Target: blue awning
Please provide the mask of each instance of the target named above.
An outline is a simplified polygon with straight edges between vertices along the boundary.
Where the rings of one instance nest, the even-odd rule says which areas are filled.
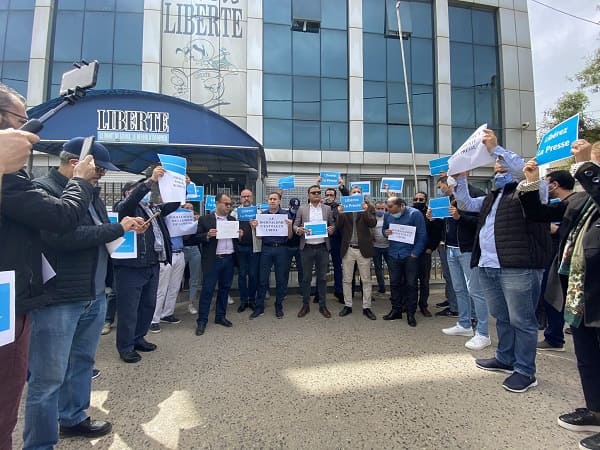
[[[139,173],[158,161],[157,153],[176,155],[187,157],[190,168],[199,167],[210,173],[229,171],[261,173],[264,178],[267,172],[264,148],[237,125],[214,112],[196,104],[169,96],[148,92],[125,90],[90,90],[83,99],[62,109],[44,123],[44,127],[39,134],[41,141],[34,149],[47,153],[58,155],[64,142],[75,136],[94,136],[109,149],[113,163],[122,170],[133,173]],[[28,110],[29,118],[38,118],[62,102],[63,98],[56,98]]]

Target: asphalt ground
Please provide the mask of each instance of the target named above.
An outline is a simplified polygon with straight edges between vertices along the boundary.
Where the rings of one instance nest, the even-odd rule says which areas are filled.
[[[115,331],[101,337],[96,366],[102,373],[93,383],[90,416],[113,422],[113,433],[96,440],[76,438],[60,440],[57,449],[331,449],[573,449],[586,434],[567,431],[556,425],[558,415],[584,405],[570,335],[564,353],[537,352],[538,386],[523,394],[509,393],[500,386],[506,374],[482,371],[474,366],[475,357],[491,357],[496,343],[494,322],[490,323],[493,346],[475,353],[464,348],[467,337],[445,336],[440,329],[454,325],[453,318],[425,318],[417,313],[418,326],[410,329],[405,319],[391,322],[380,319],[390,308],[387,296],[378,298],[372,305],[378,319],[372,322],[361,314],[361,302],[356,294],[353,314],[342,318],[337,315],[342,307],[331,294],[327,297],[332,319],[322,318],[315,303],[303,319],[295,317],[301,305],[300,295],[289,295],[284,306],[285,316],[279,320],[275,317],[272,297],[263,316],[249,321],[250,312],[236,313],[238,303],[229,306],[228,317],[235,325],[228,329],[209,321],[205,335],[195,337],[195,318],[187,313],[187,302],[177,304],[176,315],[183,320],[179,325],[161,324],[162,333],[148,334],[147,339],[159,346],[156,352],[142,354],[142,362],[130,365],[120,361],[115,348]],[[20,449],[24,410],[22,402],[14,445]],[[429,305],[443,300],[443,290],[438,287],[432,290]]]

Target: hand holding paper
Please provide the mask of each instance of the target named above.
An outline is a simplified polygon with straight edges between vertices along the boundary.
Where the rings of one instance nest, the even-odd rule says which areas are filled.
[[[492,153],[494,149],[498,146],[498,143],[497,138],[493,130],[486,129],[484,131],[483,129],[482,143],[486,146],[487,152]]]
[[[165,173],[165,169],[161,166],[156,166],[153,170],[151,177],[152,181],[157,182],[158,182],[159,178],[161,178]]]

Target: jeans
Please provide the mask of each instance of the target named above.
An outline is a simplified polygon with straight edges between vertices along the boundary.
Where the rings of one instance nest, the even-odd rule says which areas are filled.
[[[429,283],[430,283],[431,266],[432,260],[431,253],[426,253],[425,251],[419,256],[418,267],[418,272],[419,294],[418,304],[419,308],[423,309],[428,307],[428,300],[430,289]]]
[[[218,282],[218,288],[215,312],[215,319],[219,320],[226,317],[227,301],[233,278],[234,268],[233,254],[216,257],[214,265],[210,271],[204,271],[202,288],[200,296],[199,308],[199,312],[197,320],[197,325],[205,324],[207,323],[214,290]]]
[[[447,248],[444,244],[440,244],[438,248],[442,270],[443,277],[446,283],[445,288],[445,292],[446,298],[449,304],[450,311],[454,312],[458,311],[457,301],[454,289],[452,283],[451,277],[448,266],[446,250]]]
[[[248,246],[244,246],[240,245],[237,250],[238,265],[238,286],[240,294],[240,304],[255,303],[259,280],[259,273],[260,253],[254,253],[252,245]]]
[[[275,306],[276,310],[282,310],[283,301],[287,293],[288,278],[286,276],[286,267],[288,267],[288,248],[285,244],[277,247],[270,246],[263,244],[262,249],[262,253],[260,257],[260,281],[256,304],[256,310],[260,312],[264,312],[264,305],[266,293],[269,287],[269,283],[271,268],[274,267],[276,283],[276,299]]]
[[[106,289],[106,311],[105,322],[113,324],[115,320],[116,311],[117,307],[117,296],[115,283],[113,281],[113,286]]]
[[[89,406],[91,391],[91,379],[95,356],[106,311],[105,295],[103,291],[92,300],[50,305],[31,312],[31,338],[29,358],[29,374],[25,413],[25,421],[23,435],[24,449],[51,449],[58,441],[58,423],[66,427],[77,425],[88,417],[86,410]]]
[[[418,265],[418,258],[410,257],[399,259],[389,256],[390,285],[392,309],[396,311],[401,311],[403,304],[407,306],[407,313],[414,316],[417,306],[417,287]]]
[[[299,247],[288,247],[287,250],[288,260],[285,267],[286,271],[285,278],[289,281],[289,274],[291,266],[292,259],[294,259],[296,264],[297,274],[297,282],[299,287],[301,287],[303,278],[303,272],[301,256],[301,252]]]
[[[159,263],[152,266],[144,267],[114,266],[117,290],[117,310],[118,316],[116,342],[117,349],[120,353],[132,351],[136,343],[142,342],[149,329],[155,309],[159,277]]]
[[[330,252],[334,275],[334,294],[343,294],[343,271],[342,267],[341,244],[341,236],[335,235],[330,237]]]
[[[383,259],[388,267],[389,272],[389,267],[388,248],[384,248],[374,247],[374,254],[373,259],[375,270],[376,277],[378,285],[378,289],[380,293],[385,293],[385,281],[384,276]]]
[[[484,336],[489,336],[488,327],[488,307],[480,285],[478,272],[479,268],[470,268],[471,252],[461,252],[459,248],[453,247],[447,247],[447,259],[453,287],[457,300],[459,316],[458,324],[464,328],[471,328],[472,308],[473,304],[477,321],[477,326],[476,330],[477,334]]]
[[[310,299],[311,284],[313,267],[316,266],[316,271],[317,281],[316,279],[317,292],[319,296],[319,303],[320,307],[326,307],[327,274],[329,261],[329,254],[324,244],[318,245],[314,245],[306,244],[302,251],[303,278],[302,289],[303,305],[309,305]]]
[[[543,270],[531,269],[494,268],[478,267],[480,285],[487,301],[490,313],[496,320],[496,326],[498,338],[498,347],[496,353],[496,359],[504,364],[514,366],[514,370],[523,375],[531,377],[535,375],[536,369],[535,363],[538,325],[535,312],[540,290],[541,279]]]
[[[185,263],[188,264],[190,277],[189,280],[189,299],[190,303],[195,303],[198,299],[198,295],[200,283],[201,267],[201,252],[197,246],[187,246],[183,248]]]
[[[571,327],[578,368],[579,373],[587,408],[595,412],[600,412],[600,385],[598,381],[600,380],[600,328],[596,327],[586,327],[583,323],[578,327]]]

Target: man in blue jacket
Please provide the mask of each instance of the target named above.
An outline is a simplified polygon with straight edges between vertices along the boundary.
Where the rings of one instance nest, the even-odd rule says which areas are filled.
[[[382,318],[386,320],[402,319],[402,305],[406,303],[408,325],[414,328],[417,324],[415,316],[417,305],[418,258],[424,250],[427,240],[425,219],[420,211],[412,207],[407,206],[405,201],[398,197],[390,197],[387,201],[388,212],[385,216],[382,232],[389,240],[389,264],[392,310]]]

